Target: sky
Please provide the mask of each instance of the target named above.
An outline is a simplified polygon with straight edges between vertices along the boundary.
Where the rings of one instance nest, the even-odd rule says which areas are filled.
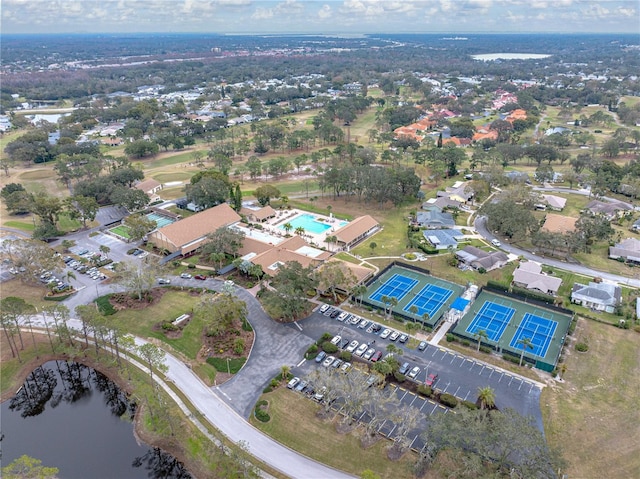
[[[3,33],[131,33],[160,32],[253,34],[322,33],[330,34],[389,33],[524,33],[536,32],[567,33],[640,33],[640,0],[318,0],[0,0],[0,28]]]

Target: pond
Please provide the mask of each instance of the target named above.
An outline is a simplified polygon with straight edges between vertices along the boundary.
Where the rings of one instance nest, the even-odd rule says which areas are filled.
[[[134,435],[132,419],[135,407],[118,387],[104,375],[91,368],[75,362],[59,361],[50,361],[34,370],[13,398],[0,405],[2,423],[1,440],[2,460],[4,467],[23,454],[41,460],[44,466],[59,468],[59,479],[74,478],[164,478],[187,479],[191,477],[182,464],[173,457],[157,448],[151,448],[137,441]]]

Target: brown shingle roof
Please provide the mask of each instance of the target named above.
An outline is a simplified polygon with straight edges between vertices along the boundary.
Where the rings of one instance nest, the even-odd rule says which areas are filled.
[[[335,232],[335,235],[339,241],[348,244],[367,232],[379,225],[378,221],[368,215],[359,217],[349,223]]]
[[[221,227],[230,225],[240,221],[240,217],[228,204],[224,203],[159,229],[157,233],[161,234],[178,248],[184,247],[183,246],[205,236]]]
[[[146,193],[154,189],[155,188],[162,186],[157,180],[153,179],[147,179],[135,185],[134,184],[134,188],[142,191]]]
[[[572,232],[576,230],[576,226],[577,218],[569,217],[551,213],[548,213],[546,217],[545,221],[542,227],[543,230],[554,233],[561,233]]]

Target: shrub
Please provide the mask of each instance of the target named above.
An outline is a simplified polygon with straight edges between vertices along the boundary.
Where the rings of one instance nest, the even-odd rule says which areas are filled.
[[[256,403],[256,407],[258,408],[259,407],[268,405],[268,401],[264,400],[261,400]]]
[[[325,341],[322,345],[322,349],[328,354],[332,354],[337,352],[338,351],[338,347],[334,344],[329,341]]]
[[[453,408],[457,406],[458,405],[458,401],[456,397],[452,395],[447,393],[442,393],[444,394],[441,394],[439,399],[442,404],[449,407]]]
[[[396,370],[393,374],[395,379],[400,383],[404,382],[406,379],[405,375],[402,374],[397,371]]]
[[[469,347],[470,345],[470,341],[465,339],[466,340],[462,340],[462,345],[466,347]]]
[[[263,389],[263,393],[266,394],[272,392],[274,388],[270,385],[269,385]]]
[[[478,267],[478,273],[481,274],[486,274],[487,272],[487,271],[484,267],[480,267],[479,269]]]
[[[236,354],[239,355],[243,353],[245,346],[245,342],[243,338],[237,338],[234,342],[233,349]]]
[[[446,336],[446,341],[449,342],[454,342],[456,341],[456,337],[451,333],[447,333]]]
[[[307,349],[306,354],[309,355],[315,355],[318,351],[318,346],[315,344],[313,344]]]
[[[481,352],[485,353],[490,354],[492,353],[492,349],[490,347],[482,346],[481,345],[480,350]]]
[[[434,393],[431,387],[423,384],[420,384],[417,389],[419,394],[421,394],[427,397],[432,397],[430,396]]]
[[[135,248],[131,248],[126,251],[126,254],[129,255],[134,254],[132,253],[138,249],[134,247]]]
[[[73,293],[71,293],[60,295],[54,296],[50,296],[51,293],[49,293],[43,297],[44,300],[49,301],[55,301],[57,302],[65,300],[69,298]]]
[[[255,418],[262,422],[267,422],[270,420],[270,416],[266,411],[257,408],[255,411]]]
[[[161,327],[164,331],[175,331],[179,329],[179,328],[170,322],[166,321],[164,322],[162,322]]]
[[[414,260],[416,259],[416,255],[413,253],[407,253],[404,255],[405,259],[410,260]]]
[[[351,361],[352,357],[352,353],[348,351],[342,351],[340,355],[340,359],[347,362]]]
[[[588,351],[589,347],[588,344],[587,344],[583,342],[580,342],[575,345],[575,347],[576,351],[580,352],[584,352]]]
[[[245,319],[242,323],[242,330],[246,331],[251,332],[253,329],[250,323]]]
[[[470,401],[464,400],[460,402],[460,404],[470,410],[477,410],[478,408],[478,406],[474,403]]]
[[[98,235],[99,233],[96,231],[94,231],[88,234],[90,235],[87,236],[91,237],[94,237]]]
[[[515,364],[519,364],[520,360],[519,357],[514,356],[510,354],[503,354],[503,356],[502,356],[504,360],[511,362]]]
[[[326,332],[321,336],[320,343],[321,341],[321,343],[329,340],[332,339],[333,336],[330,333]]]
[[[194,264],[188,264],[187,268],[190,269],[195,269],[196,267],[196,265]]]

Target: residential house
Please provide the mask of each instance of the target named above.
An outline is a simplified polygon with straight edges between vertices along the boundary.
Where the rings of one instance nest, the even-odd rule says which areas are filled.
[[[447,250],[450,248],[457,249],[458,243],[463,237],[461,231],[453,229],[438,229],[434,230],[429,230],[423,231],[423,235],[428,242],[436,248],[436,250]]]
[[[633,210],[632,206],[626,203],[620,202],[605,202],[598,200],[594,200],[586,205],[585,210],[586,211],[594,215],[600,214],[610,220],[623,215],[627,211]]]
[[[550,213],[545,216],[545,221],[541,229],[548,232],[553,233],[562,233],[560,234],[576,231],[576,226],[577,218],[559,215],[554,213]]]
[[[455,221],[453,217],[450,213],[443,212],[441,208],[434,206],[430,206],[424,211],[420,211],[416,213],[416,221],[417,225],[431,229],[442,228],[449,228],[455,226]]]
[[[515,171],[510,171],[505,173],[505,176],[511,181],[515,183],[520,183],[531,184],[531,181],[529,176],[530,175],[525,172]]]
[[[621,300],[621,288],[617,285],[601,282],[602,283],[591,282],[587,285],[576,283],[574,284],[571,295],[571,301],[575,303],[597,311],[604,311],[609,313],[613,313],[617,305],[619,305]]]
[[[331,257],[331,253],[312,247],[301,236],[295,235],[288,238],[284,239],[276,244],[268,244],[258,239],[245,236],[242,246],[239,251],[243,259],[255,265],[259,265],[264,273],[270,276],[275,275],[280,265],[290,262],[295,261],[305,268],[310,266],[314,267],[318,266]]]
[[[513,274],[513,284],[520,287],[550,295],[556,296],[563,279],[542,273],[542,266],[538,263],[529,261],[520,264]]]
[[[633,238],[627,238],[612,246],[609,249],[609,258],[614,259],[624,258],[624,260],[629,262],[640,263],[640,240]]]
[[[150,233],[148,240],[160,249],[186,256],[193,253],[207,241],[207,235],[222,227],[227,227],[237,223],[242,219],[226,202],[181,220]]]
[[[380,225],[379,222],[369,215],[366,215],[355,219],[344,226],[336,230],[333,234],[336,238],[336,244],[346,251],[372,235],[380,229]]]
[[[101,143],[107,146],[109,146],[113,147],[122,145],[124,142],[123,138],[117,137],[109,137],[101,140]]]
[[[147,194],[152,202],[159,199],[158,192],[164,187],[161,183],[153,179],[146,179],[134,185],[133,188],[140,190]]]
[[[467,246],[460,251],[456,252],[456,256],[462,264],[478,270],[482,268],[487,271],[500,268],[508,263],[508,256],[501,251],[488,252],[473,246]]]
[[[553,195],[543,194],[541,197],[542,201],[546,204],[549,209],[556,211],[562,211],[566,204],[567,200],[568,199]]]

